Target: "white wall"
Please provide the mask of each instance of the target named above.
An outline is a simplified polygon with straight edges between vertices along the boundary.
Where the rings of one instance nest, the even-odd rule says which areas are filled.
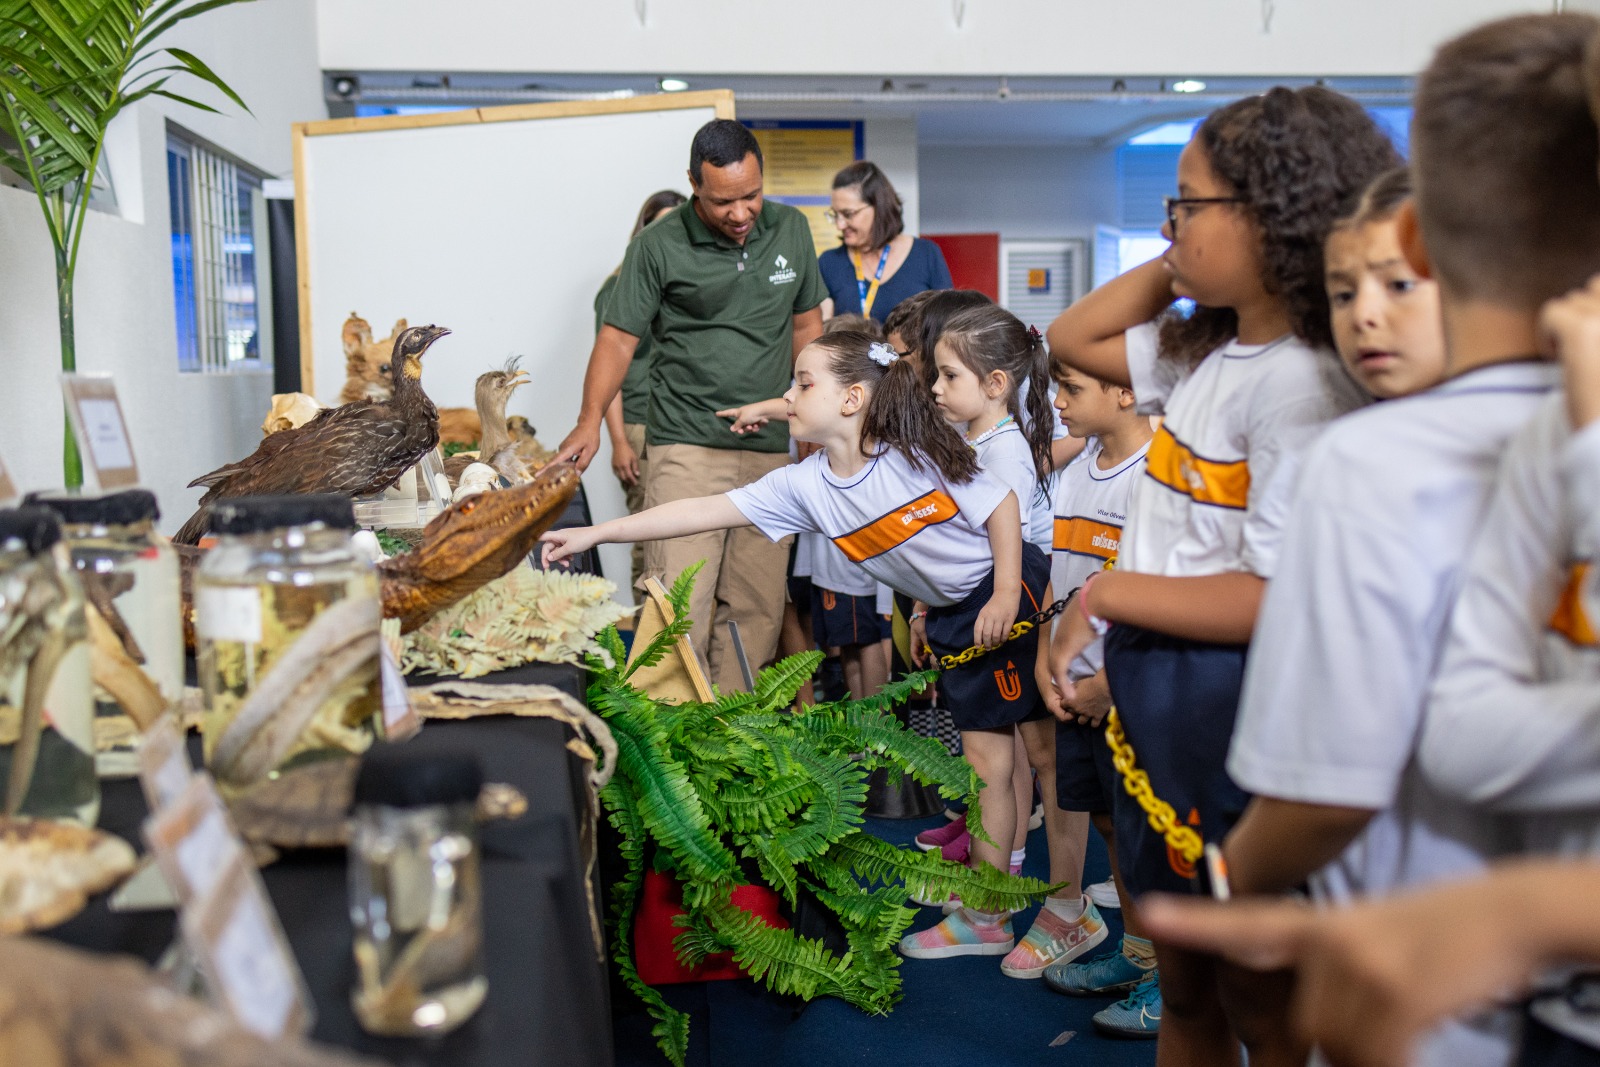
[[[961,146],[924,144],[919,151],[922,232],[930,233],[999,232],[1005,239],[1092,237],[1096,224],[1115,224],[1119,216],[1115,150],[1060,146],[985,145]]]
[[[859,74],[1135,74],[1268,75],[1303,72],[1331,75],[1407,74],[1419,69],[1437,42],[1477,22],[1504,14],[1552,10],[1549,0],[1276,0],[1270,32],[1263,32],[1261,0],[910,0],[816,0],[803,4],[750,0],[484,0],[448,4],[433,0],[318,0],[321,64],[326,69],[591,72]]]
[[[157,492],[169,532],[184,521],[201,491],[183,488],[189,480],[253,450],[272,390],[270,373],[204,376],[178,373],[165,156],[166,117],[272,175],[288,176],[291,170],[290,123],[326,117],[317,62],[314,0],[278,0],[212,11],[182,26],[161,43],[187,48],[211,66],[245,99],[253,116],[223,101],[224,115],[207,114],[153,98],[121,115],[108,136],[107,154],[119,200],[119,215],[92,212],[86,222],[75,283],[78,369],[115,375],[145,485]],[[31,192],[0,187],[0,451],[22,490],[60,486],[62,425],[57,318],[52,253],[37,202]],[[219,95],[201,86],[171,86],[209,102]]]

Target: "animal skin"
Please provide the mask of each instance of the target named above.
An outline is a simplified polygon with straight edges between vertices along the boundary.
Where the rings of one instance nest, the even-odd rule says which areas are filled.
[[[541,534],[558,520],[580,484],[574,464],[564,461],[547,465],[529,481],[504,489],[474,494],[450,506],[425,527],[421,543],[411,551],[379,563],[384,618],[401,618],[403,633],[417,629],[435,613],[509,572],[529,555]]]

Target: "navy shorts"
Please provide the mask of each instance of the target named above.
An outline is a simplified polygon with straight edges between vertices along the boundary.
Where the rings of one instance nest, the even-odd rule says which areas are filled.
[[[1530,1012],[1524,1010],[1521,1047],[1517,1062],[1520,1067],[1600,1067],[1600,1051],[1553,1029]]]
[[[1099,813],[1112,811],[1113,790],[1120,791],[1120,780],[1113,766],[1110,750],[1107,745],[1105,722],[1093,726],[1057,721],[1056,726],[1056,784],[1057,804],[1063,811]]]
[[[1206,843],[1220,843],[1242,815],[1250,796],[1227,775],[1226,762],[1237,713],[1248,646],[1212,644],[1187,640],[1124,624],[1116,624],[1105,638],[1105,661],[1110,689],[1127,739],[1156,796],[1174,809],[1180,822],[1195,827]],[[1112,791],[1112,810],[1121,875],[1133,895],[1152,891],[1191,892],[1195,870],[1180,854],[1169,849],[1163,836],[1151,827],[1145,812],[1119,783]]]
[[[821,648],[858,646],[875,643],[889,636],[889,620],[876,613],[876,595],[859,596],[835,592],[812,584],[811,625],[816,644]]]
[[[942,671],[937,681],[942,706],[947,707],[958,730],[967,731],[1001,728],[1048,715],[1040,698],[1034,673],[1040,629],[1036,627],[1031,632],[963,665]],[[957,605],[930,608],[926,621],[927,640],[936,657],[960,652],[974,645],[974,622],[993,595],[993,570]],[[1024,542],[1022,558],[1022,587],[1016,619],[1028,618],[1045,606],[1043,599],[1049,579],[1049,562],[1037,546]]]

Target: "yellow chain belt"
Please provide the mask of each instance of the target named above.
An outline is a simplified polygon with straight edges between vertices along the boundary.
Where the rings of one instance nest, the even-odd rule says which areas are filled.
[[[1148,774],[1137,767],[1135,752],[1126,738],[1117,710],[1113,707],[1108,713],[1106,721],[1106,741],[1113,754],[1113,765],[1122,778],[1124,789],[1138,804],[1145,814],[1151,827],[1162,834],[1169,848],[1191,864],[1198,863],[1204,852],[1203,840],[1193,828],[1180,822],[1173,807],[1154,794]]]
[[[942,669],[948,670],[967,663],[1000,647],[1005,643],[1021,638],[1037,627],[1049,621],[1063,611],[1071,598],[1064,598],[1055,602],[1026,619],[1015,622],[1004,640],[1001,644],[987,646],[975,645],[960,652],[939,657],[939,664]]]

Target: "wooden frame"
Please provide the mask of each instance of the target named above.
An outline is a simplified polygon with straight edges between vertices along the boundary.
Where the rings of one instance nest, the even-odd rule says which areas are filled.
[[[712,108],[717,118],[735,119],[734,93],[730,90],[700,91],[649,95],[610,100],[588,100],[481,108],[407,116],[382,116],[325,120],[294,124],[292,130],[294,180],[297,199],[305,193],[304,143],[307,137],[433,127],[458,126],[610,114]],[[301,391],[315,395],[309,254],[308,213],[299,205],[295,211],[297,295],[300,336]]]

